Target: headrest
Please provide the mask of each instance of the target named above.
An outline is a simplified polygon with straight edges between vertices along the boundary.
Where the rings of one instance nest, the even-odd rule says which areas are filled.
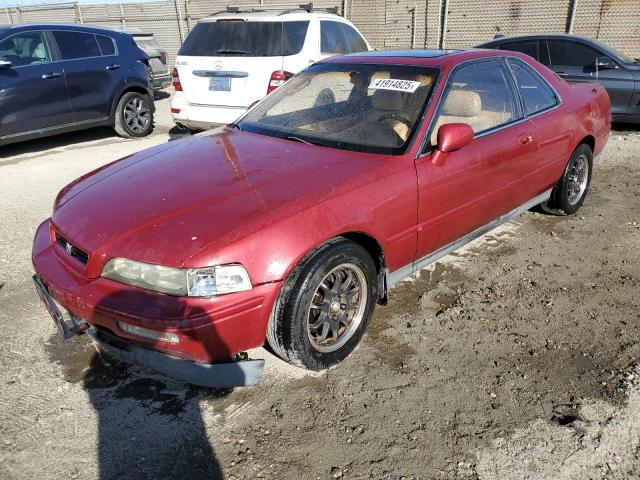
[[[398,111],[403,111],[403,100],[401,92],[385,90],[377,90],[372,96],[371,104],[373,109],[379,110]]]
[[[481,111],[481,99],[478,93],[472,91],[456,90],[451,90],[448,95],[443,105],[442,114],[447,116],[468,117],[473,117],[478,115]]]

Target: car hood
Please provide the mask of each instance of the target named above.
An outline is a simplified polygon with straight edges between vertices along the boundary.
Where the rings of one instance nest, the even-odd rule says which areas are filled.
[[[387,156],[342,151],[225,128],[219,131],[169,143],[131,156],[103,167],[79,179],[65,188],[56,201],[57,209],[52,218],[54,227],[70,242],[90,255],[92,263],[102,264],[107,259],[115,256],[171,266],[182,266],[189,257],[216,242],[229,243],[365,181],[361,173],[383,160],[388,160]]]

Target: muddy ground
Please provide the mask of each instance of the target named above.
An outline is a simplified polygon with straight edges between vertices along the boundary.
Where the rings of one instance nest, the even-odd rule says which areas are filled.
[[[489,478],[640,478],[640,369],[636,365],[640,356],[640,129],[616,131],[594,175],[590,195],[577,216],[560,218],[531,211],[393,289],[389,305],[378,309],[362,346],[340,366],[321,374],[308,375],[276,360],[263,350],[251,354],[267,358],[267,375],[257,387],[222,391],[195,388],[142,369],[97,356],[86,337],[63,343],[32,289],[29,256],[32,236],[38,223],[49,215],[54,195],[66,182],[95,167],[141,148],[169,140],[166,99],[160,106],[158,134],[132,143],[112,138],[108,132],[77,134],[70,138],[4,148],[0,157],[0,245],[0,478],[118,478],[277,478],[281,479],[382,478]]]

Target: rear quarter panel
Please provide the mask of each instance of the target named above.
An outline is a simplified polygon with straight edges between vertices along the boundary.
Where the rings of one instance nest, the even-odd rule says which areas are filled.
[[[533,118],[537,125],[539,138],[540,175],[542,184],[549,188],[553,187],[561,177],[569,159],[577,146],[587,139],[592,138],[594,146],[594,156],[599,155],[606,144],[611,125],[611,107],[608,95],[605,89],[600,85],[582,83],[578,84],[571,84],[558,77],[554,72],[536,62],[528,62],[535,63],[538,70],[556,90],[562,99],[561,107]]]

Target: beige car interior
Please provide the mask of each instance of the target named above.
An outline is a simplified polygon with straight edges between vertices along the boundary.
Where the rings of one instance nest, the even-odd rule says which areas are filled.
[[[437,132],[441,125],[452,123],[465,123],[471,126],[475,133],[478,133],[502,124],[509,122],[514,115],[505,102],[502,111],[496,111],[484,109],[481,96],[477,91],[458,89],[452,89],[448,93],[440,112],[431,134],[431,145],[437,145]]]

